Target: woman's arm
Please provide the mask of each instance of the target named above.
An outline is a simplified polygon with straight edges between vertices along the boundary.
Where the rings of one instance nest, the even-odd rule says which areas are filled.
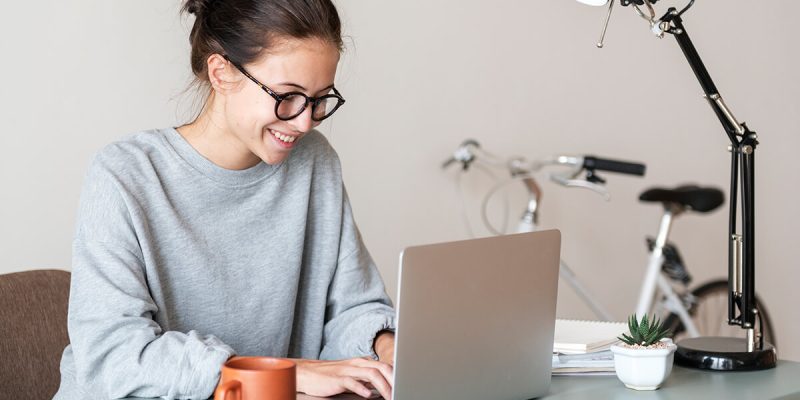
[[[395,331],[395,314],[390,299],[386,293],[382,279],[372,258],[364,245],[354,221],[346,192],[343,191],[342,233],[340,239],[340,257],[328,291],[323,349],[319,358],[326,359],[342,359],[368,356],[377,361],[379,357],[375,350],[375,340],[381,331]]]
[[[218,378],[221,365],[234,351],[215,337],[194,332],[164,332],[153,318],[158,309],[150,294],[142,253],[135,229],[137,216],[131,211],[134,205],[109,168],[96,160],[90,168],[81,198],[76,236],[73,246],[72,280],[69,305],[68,328],[74,359],[77,383],[87,394],[95,398],[147,397],[206,398],[210,396]]]
[[[324,340],[320,358],[333,361],[298,360],[298,391],[321,397],[334,395],[346,391],[351,391],[363,397],[371,397],[370,386],[374,387],[385,399],[390,399],[393,384],[394,312],[379,273],[361,238],[353,219],[347,196],[343,189],[342,220],[340,243],[340,256],[328,291]]]

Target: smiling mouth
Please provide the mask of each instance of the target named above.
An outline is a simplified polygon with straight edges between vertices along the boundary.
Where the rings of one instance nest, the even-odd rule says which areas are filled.
[[[278,131],[272,130],[273,129],[268,129],[268,130],[272,136],[273,136],[279,140],[287,144],[293,143],[298,137],[284,134]]]

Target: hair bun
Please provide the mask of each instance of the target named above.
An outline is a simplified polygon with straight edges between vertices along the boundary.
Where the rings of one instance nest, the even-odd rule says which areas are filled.
[[[186,0],[183,9],[187,12],[191,14],[198,15],[204,14],[211,6],[216,0]]]

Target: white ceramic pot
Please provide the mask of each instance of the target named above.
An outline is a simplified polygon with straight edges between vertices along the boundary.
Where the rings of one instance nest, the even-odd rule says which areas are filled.
[[[618,345],[612,345],[611,350],[614,355],[614,362],[617,377],[629,388],[637,390],[653,390],[658,389],[671,373],[676,346],[671,339],[666,338],[661,341],[667,343],[667,347],[659,349],[633,349]]]

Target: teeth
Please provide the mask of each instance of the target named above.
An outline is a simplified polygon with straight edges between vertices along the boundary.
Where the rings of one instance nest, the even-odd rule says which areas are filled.
[[[290,143],[294,142],[296,138],[292,136],[285,135],[276,131],[271,131],[275,137],[276,137],[282,141],[287,142],[285,143]]]

